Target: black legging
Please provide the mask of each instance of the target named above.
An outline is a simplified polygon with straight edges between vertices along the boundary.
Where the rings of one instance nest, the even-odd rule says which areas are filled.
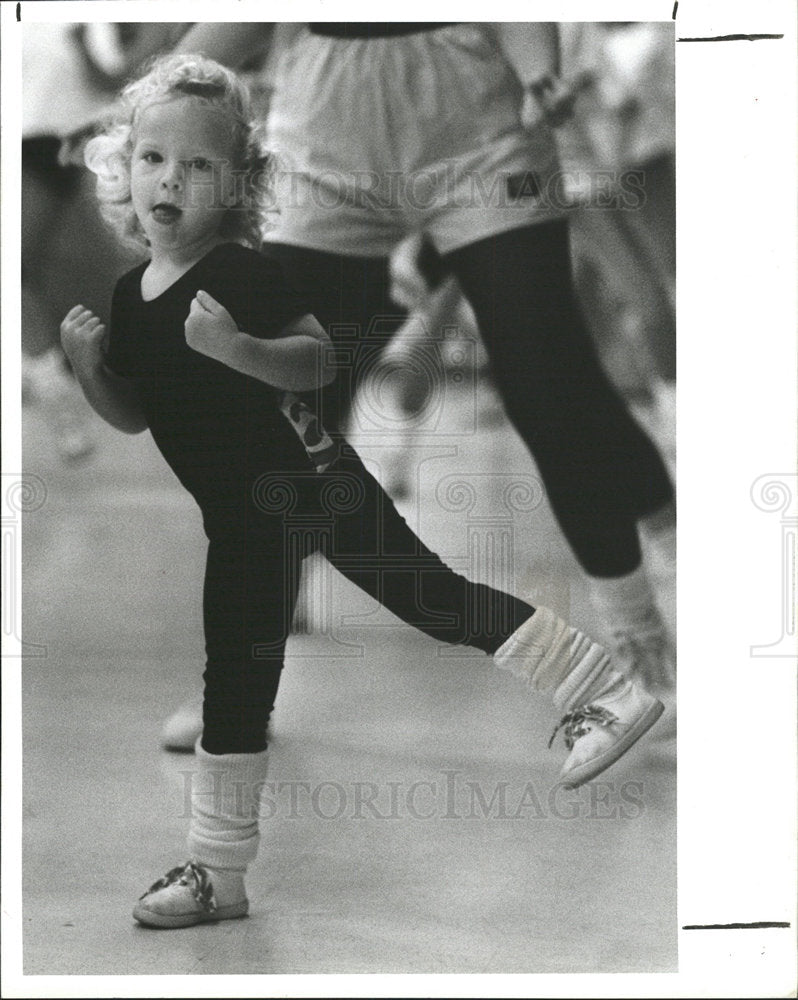
[[[535,610],[523,601],[455,573],[417,539],[352,449],[346,448],[341,458],[327,473],[265,473],[257,480],[246,516],[206,515],[205,526],[209,541],[203,603],[207,659],[205,681],[203,748],[210,753],[257,752],[265,748],[265,728],[275,701],[299,585],[301,558],[320,550],[341,573],[402,620],[441,642],[471,646],[491,655]]]
[[[473,308],[509,418],[535,458],[560,527],[586,572],[597,577],[617,577],[633,571],[641,561],[636,521],[673,500],[673,488],[659,453],[628,411],[601,368],[573,291],[567,223],[554,222],[507,231],[448,254],[444,259],[458,279]],[[345,257],[283,244],[266,244],[265,252],[279,259],[339,348],[339,377],[323,395],[323,418],[327,426],[343,426],[353,396],[386,336],[400,325],[404,313],[390,301],[387,260]]]

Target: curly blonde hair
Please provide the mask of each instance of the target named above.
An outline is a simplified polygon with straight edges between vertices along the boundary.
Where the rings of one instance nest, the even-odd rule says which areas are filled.
[[[176,54],[155,59],[144,75],[126,86],[105,130],[87,142],[84,154],[85,165],[97,176],[97,195],[102,216],[123,243],[140,250],[147,250],[148,242],[133,208],[130,183],[130,167],[134,143],[135,126],[142,111],[151,104],[174,98],[190,96],[226,112],[230,118],[237,170],[241,171],[243,182],[237,202],[226,212],[221,231],[223,236],[256,248],[261,244],[267,210],[273,206],[273,159],[264,149],[259,128],[251,118],[248,90],[234,73],[212,60],[195,54]]]

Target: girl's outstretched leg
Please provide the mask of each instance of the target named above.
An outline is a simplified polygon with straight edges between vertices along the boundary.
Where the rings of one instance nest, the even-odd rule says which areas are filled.
[[[546,692],[564,715],[560,723],[570,752],[561,772],[562,783],[572,788],[594,778],[626,752],[659,718],[664,706],[637,681],[612,668],[607,650],[545,608],[535,608],[510,594],[471,581],[452,570],[418,540],[395,509],[387,495],[353,454],[321,478],[332,489],[337,475],[356,476],[362,484],[362,492],[349,510],[337,516],[333,546],[325,553],[336,568],[403,621],[442,642],[472,646],[494,656],[497,667],[513,671],[537,691]]]

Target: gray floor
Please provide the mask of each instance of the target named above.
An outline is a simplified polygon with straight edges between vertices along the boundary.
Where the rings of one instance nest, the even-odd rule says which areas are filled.
[[[158,751],[161,720],[199,686],[202,652],[200,601],[203,543],[197,516],[146,437],[128,438],[97,425],[97,455],[79,467],[58,462],[40,412],[27,408],[23,428],[26,471],[40,476],[47,486],[47,502],[24,522],[24,625],[26,641],[46,645],[46,656],[23,661],[24,815],[24,969],[27,974],[183,974],[401,972],[668,972],[676,969],[675,768],[671,746],[654,741],[639,747],[595,784],[573,792],[550,793],[564,752],[545,748],[557,715],[484,658],[440,648],[381,613],[341,577],[310,566],[305,633],[292,640],[275,718],[271,779],[264,807],[261,853],[247,880],[253,910],[247,920],[172,932],[144,931],[129,916],[134,899],[156,878],[184,857],[183,791],[193,758]],[[454,566],[487,578],[499,574],[511,588],[570,617],[580,627],[595,628],[580,579],[544,502],[537,503],[535,471],[514,435],[490,414],[490,399],[480,399],[478,424],[466,396],[456,394],[444,404],[438,433],[421,439],[412,460],[413,490],[402,511]],[[397,451],[363,425],[362,452],[386,471]],[[464,500],[456,482],[468,481],[475,491]]]

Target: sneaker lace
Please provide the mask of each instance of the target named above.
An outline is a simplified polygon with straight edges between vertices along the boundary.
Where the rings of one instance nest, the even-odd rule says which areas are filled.
[[[548,743],[548,749],[551,747],[558,732],[563,729],[566,748],[571,751],[577,739],[587,734],[590,730],[589,722],[606,727],[617,721],[617,716],[600,705],[588,704],[569,712],[563,717],[555,728]]]
[[[175,884],[187,886],[198,904],[205,913],[214,913],[217,907],[214,891],[207,871],[203,866],[195,862],[189,861],[185,865],[174,868],[152,885],[140,898],[143,899],[152,893]]]

